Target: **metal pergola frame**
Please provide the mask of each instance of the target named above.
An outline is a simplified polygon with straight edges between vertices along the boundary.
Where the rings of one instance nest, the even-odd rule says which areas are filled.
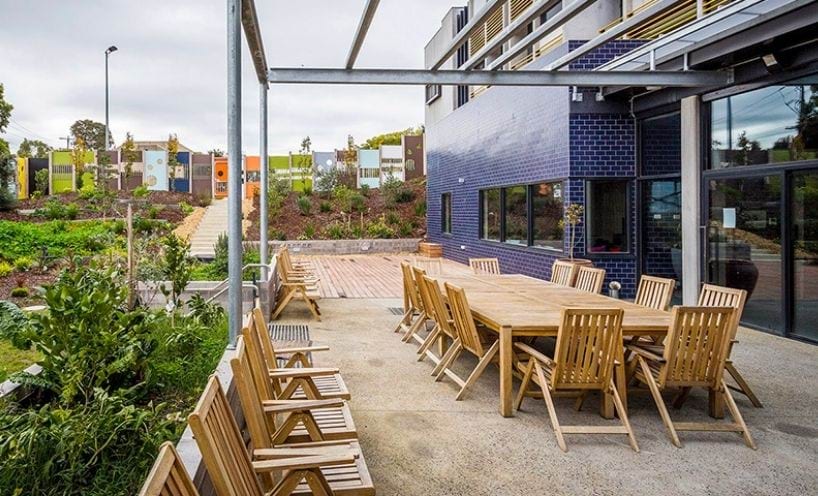
[[[228,187],[229,289],[228,306],[230,343],[234,344],[242,325],[242,281],[241,182],[242,178],[241,99],[241,31],[243,27],[260,87],[260,151],[261,159],[260,254],[262,264],[268,263],[268,224],[266,199],[268,186],[267,134],[267,92],[270,84],[417,85],[519,86],[612,87],[715,87],[731,84],[733,76],[731,71],[586,71],[560,70],[575,60],[671,8],[681,0],[663,0],[622,22],[552,63],[546,71],[500,71],[505,64],[593,4],[595,0],[576,0],[557,15],[525,37],[488,65],[487,70],[471,70],[482,62],[481,58],[508,42],[515,31],[545,10],[551,3],[547,0],[536,1],[516,20],[482,48],[469,63],[456,70],[440,70],[441,66],[455,54],[490,15],[503,6],[505,0],[489,0],[447,46],[440,58],[427,70],[389,69],[354,69],[355,64],[379,5],[379,0],[367,0],[346,61],[344,68],[268,68],[254,0],[227,0],[228,150],[229,168]]]

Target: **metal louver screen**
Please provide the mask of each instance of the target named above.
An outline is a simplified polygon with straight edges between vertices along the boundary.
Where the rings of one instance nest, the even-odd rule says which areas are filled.
[[[533,0],[510,0],[510,17],[511,21],[515,20],[527,9],[533,4]]]

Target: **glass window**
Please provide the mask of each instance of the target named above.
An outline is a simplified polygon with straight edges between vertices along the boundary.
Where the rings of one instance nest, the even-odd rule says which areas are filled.
[[[516,186],[503,189],[505,193],[504,210],[505,227],[504,234],[504,241],[511,244],[528,245],[527,186]]]
[[[500,189],[490,189],[481,191],[481,239],[500,241],[500,214],[501,210],[500,193]]]
[[[818,77],[812,76],[808,84],[775,85],[713,101],[711,105],[711,168],[719,169],[752,165],[816,159],[818,148],[818,84]]]
[[[558,251],[563,251],[564,225],[562,182],[536,184],[531,187],[533,218],[533,246]]]
[[[644,120],[641,123],[640,137],[641,145],[641,163],[643,175],[681,174],[681,116],[679,112],[671,114]]]
[[[451,234],[452,230],[452,200],[451,193],[444,193],[441,197],[441,208],[442,220],[441,231],[444,233]]]
[[[623,253],[629,251],[628,221],[628,200],[629,190],[627,181],[617,180],[604,180],[600,181],[588,181],[586,189],[586,217],[587,241],[586,250],[590,253]]]

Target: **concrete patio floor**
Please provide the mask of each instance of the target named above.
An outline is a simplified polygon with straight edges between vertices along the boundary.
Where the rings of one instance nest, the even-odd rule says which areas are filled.
[[[626,436],[567,436],[568,454],[559,450],[542,400],[527,399],[515,418],[502,418],[498,412],[498,369],[491,366],[463,401],[454,401],[456,389],[452,381],[433,382],[430,362],[416,363],[415,346],[403,343],[391,332],[399,318],[389,310],[402,304],[400,299],[325,299],[321,301],[323,322],[310,321],[308,311],[296,303],[287,308],[281,323],[309,323],[313,340],[333,349],[316,357],[316,364],[339,367],[352,394],[351,408],[369,468],[379,495],[469,495],[592,494],[596,495],[661,494],[703,495],[814,494],[818,491],[818,347],[742,329],[733,359],[766,406],[756,410],[742,395],[735,396],[759,448],[756,452],[746,447],[738,435],[727,433],[680,433],[684,448],[678,449],[670,444],[657,411],[648,395],[630,395],[630,416],[642,453],[634,453],[628,446]],[[562,424],[603,424],[609,422],[598,416],[598,398],[590,397],[581,413],[573,412],[571,399],[557,399],[557,411]],[[707,393],[695,391],[681,411],[670,410],[674,419],[706,420]],[[458,373],[467,374],[477,361],[463,355]]]

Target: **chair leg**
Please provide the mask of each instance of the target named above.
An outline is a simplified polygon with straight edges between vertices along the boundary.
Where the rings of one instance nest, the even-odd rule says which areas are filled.
[[[276,320],[283,310],[287,306],[294,296],[294,293],[291,291],[287,291],[287,293],[277,306],[275,310],[271,316],[271,320]]]
[[[426,356],[426,353],[437,340],[442,331],[439,325],[436,324],[435,326],[418,349],[416,354],[420,355],[416,361],[422,362]]]
[[[577,398],[575,402],[574,408],[577,412],[581,411],[584,402],[588,395],[588,391],[583,391]]]
[[[413,313],[413,309],[410,308],[410,309],[405,312],[393,332],[395,333],[399,332],[404,325],[407,324],[407,321],[411,322],[411,318]]]
[[[729,390],[722,379],[721,389],[729,412],[735,423],[742,429],[741,433],[747,446],[755,450],[757,448],[745,422]]]
[[[514,410],[520,410],[523,399],[524,401],[525,396],[528,386],[531,381],[531,377],[534,371],[534,359],[530,357],[528,365],[525,370],[521,385],[514,403]]]
[[[626,429],[630,444],[633,450],[638,453],[640,451],[626,411],[620,397],[617,389],[612,380],[610,386],[612,392],[615,408],[625,429]]]
[[[412,338],[414,334],[420,330],[420,328],[426,324],[426,320],[425,315],[421,314],[421,315],[409,328],[402,338],[402,342],[409,342]]]
[[[556,436],[558,445],[563,452],[568,452],[567,448],[557,416],[553,400],[551,396],[549,386],[541,367],[538,363],[535,362],[535,368],[546,405],[549,415],[551,424]]]
[[[644,376],[658,409],[663,422],[669,433],[673,444],[677,447],[682,447],[674,426],[671,420],[665,404],[658,387],[647,364],[641,356],[637,356]]]
[[[738,371],[733,363],[728,361],[725,365],[725,369],[735,381],[738,386],[738,391],[747,396],[755,408],[763,408],[762,404],[743,377]]]
[[[462,399],[467,389],[471,387],[480,377],[499,350],[499,339],[488,350],[479,361],[476,367],[470,375],[461,389],[454,400],[458,401]]]
[[[673,401],[673,408],[677,410],[681,408],[687,399],[692,389],[693,388],[687,387],[683,387],[675,397]]]
[[[431,375],[435,376],[435,382],[440,381],[444,372],[459,355],[462,347],[459,339],[458,338],[441,358],[440,362],[432,371]]]

